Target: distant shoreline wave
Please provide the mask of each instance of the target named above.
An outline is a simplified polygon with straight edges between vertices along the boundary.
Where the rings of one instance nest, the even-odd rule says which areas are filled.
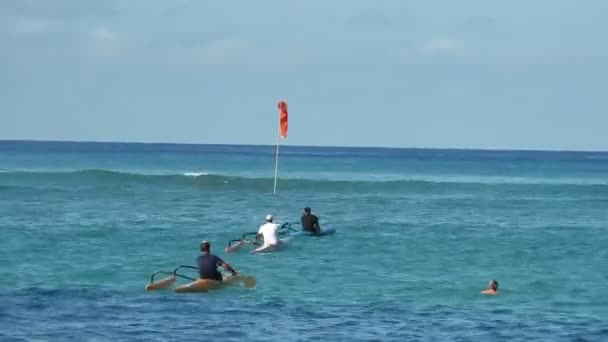
[[[333,189],[361,187],[368,190],[377,187],[382,190],[427,188],[437,190],[444,188],[490,186],[525,186],[556,187],[563,186],[600,187],[608,189],[608,180],[598,179],[580,179],[548,178],[542,179],[521,177],[472,176],[437,176],[419,177],[406,175],[398,179],[393,178],[359,179],[325,179],[302,177],[278,177],[282,187],[304,188]],[[67,171],[36,171],[4,170],[0,171],[0,186],[8,180],[13,184],[20,181],[86,183],[88,182],[122,184],[134,183],[139,184],[153,183],[170,184],[191,184],[199,186],[227,186],[249,188],[267,188],[273,181],[273,177],[259,177],[217,174],[198,171],[193,171],[178,173],[153,174],[97,169]]]

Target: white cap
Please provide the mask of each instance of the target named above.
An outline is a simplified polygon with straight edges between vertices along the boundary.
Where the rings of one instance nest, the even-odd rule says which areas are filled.
[[[271,221],[273,220],[273,216],[270,214],[268,214],[265,219],[267,220],[265,221]]]

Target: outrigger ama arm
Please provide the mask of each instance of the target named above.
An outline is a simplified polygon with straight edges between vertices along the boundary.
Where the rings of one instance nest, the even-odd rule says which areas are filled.
[[[150,283],[146,285],[145,290],[148,291],[161,290],[166,288],[174,284],[177,278],[180,277],[191,281],[195,281],[196,279],[177,273],[178,269],[185,268],[198,270],[198,268],[193,266],[185,265],[181,265],[175,268],[173,272],[162,271],[158,271],[152,274],[150,279]],[[154,283],[154,277],[159,274],[165,274],[169,276],[162,279]]]

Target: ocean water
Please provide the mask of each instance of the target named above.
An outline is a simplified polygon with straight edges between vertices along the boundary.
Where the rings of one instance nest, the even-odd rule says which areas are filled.
[[[426,341],[608,341],[608,153],[488,151],[296,147],[282,146],[276,197],[273,193],[274,147],[147,144],[0,142],[0,312],[0,340],[5,341]],[[211,240],[212,250],[240,272],[257,277],[254,290],[236,286],[203,294],[176,294],[171,291],[145,292],[144,287],[153,272],[194,264],[200,239]],[[265,255],[253,255],[244,251],[226,254],[223,250],[228,241],[257,228],[266,214],[273,213],[280,222],[297,222],[303,206],[311,206],[323,226],[337,229],[333,236],[295,238],[285,250]],[[502,284],[498,296],[484,296],[479,293],[493,277]]]

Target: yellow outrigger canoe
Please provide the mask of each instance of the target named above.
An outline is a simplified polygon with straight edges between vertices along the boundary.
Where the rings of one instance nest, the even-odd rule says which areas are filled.
[[[196,279],[178,273],[179,270],[184,268],[198,270],[196,267],[185,265],[181,265],[172,272],[158,271],[152,274],[150,281],[145,287],[145,291],[156,291],[165,289],[171,286],[176,282],[178,277],[186,279],[190,281],[188,284],[178,286],[173,290],[177,293],[185,293],[206,292],[213,290],[220,289],[229,285],[235,285],[240,283],[247,288],[251,288],[255,287],[257,282],[255,277],[238,274],[234,276],[224,276],[223,281],[220,281],[208,279]],[[157,274],[169,274],[169,276],[155,282],[154,279]]]

